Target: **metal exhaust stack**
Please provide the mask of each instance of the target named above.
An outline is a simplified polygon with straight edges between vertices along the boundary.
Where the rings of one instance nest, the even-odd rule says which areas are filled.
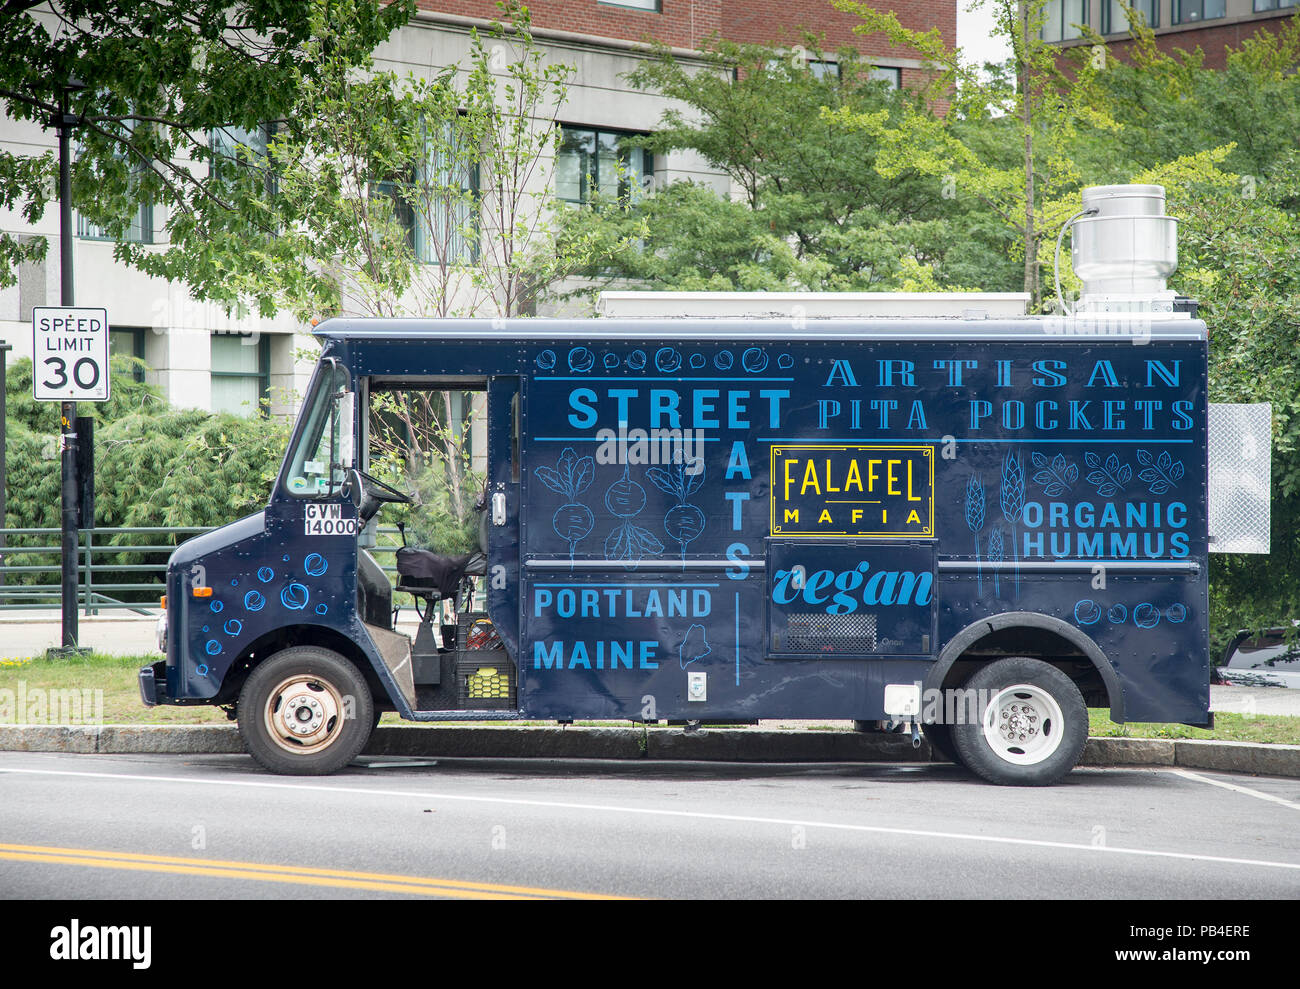
[[[1173,313],[1176,292],[1166,289],[1166,280],[1177,268],[1177,219],[1165,215],[1165,189],[1158,185],[1114,185],[1087,187],[1081,192],[1085,215],[1073,222],[1072,259],[1075,273],[1084,283],[1075,313]]]

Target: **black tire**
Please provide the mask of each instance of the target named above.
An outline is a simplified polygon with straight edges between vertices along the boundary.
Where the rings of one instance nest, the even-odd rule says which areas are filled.
[[[952,726],[945,724],[922,724],[922,731],[932,750],[933,761],[946,761],[959,765],[963,765],[952,738]]]
[[[963,765],[985,780],[998,785],[1042,786],[1057,782],[1072,770],[1083,750],[1088,730],[1087,709],[1079,689],[1067,675],[1041,660],[1018,657],[999,660],[981,668],[966,681],[963,688],[988,692],[979,696],[980,723],[951,725],[953,743]]]
[[[260,663],[247,678],[239,697],[239,731],[251,756],[268,771],[285,775],[326,775],[348,765],[362,750],[371,736],[375,706],[364,677],[348,660],[333,651],[313,646],[297,646],[280,651]]]

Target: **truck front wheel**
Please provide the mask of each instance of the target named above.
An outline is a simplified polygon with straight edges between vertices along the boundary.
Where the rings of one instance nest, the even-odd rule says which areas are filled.
[[[977,692],[977,705],[981,715],[979,723],[952,725],[952,741],[965,766],[985,780],[1000,785],[1044,785],[1056,782],[1070,772],[1080,757],[1087,737],[1088,721],[1087,709],[1080,691],[1071,679],[1055,667],[1038,659],[1018,657],[999,660],[979,669],[963,686]]]
[[[358,756],[371,735],[374,716],[374,704],[365,680],[354,666],[336,652],[313,646],[296,646],[271,655],[252,671],[242,689],[238,704],[239,730],[249,752],[260,765],[274,773],[289,775],[324,775],[340,769]]]

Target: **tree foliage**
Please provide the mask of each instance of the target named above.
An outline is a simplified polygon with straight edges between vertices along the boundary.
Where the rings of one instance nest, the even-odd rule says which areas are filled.
[[[95,521],[98,528],[219,526],[265,507],[289,436],[284,419],[213,414],[170,406],[156,388],[135,381],[129,361],[114,358],[110,402],[80,405],[81,412],[95,418]],[[32,361],[22,358],[8,368],[6,386],[7,528],[59,528],[60,522],[61,466],[57,450],[59,405],[32,400]],[[58,553],[10,556],[14,564],[58,566]],[[101,539],[117,546],[167,542],[165,535],[137,537],[118,535]],[[166,554],[122,554],[111,557],[118,563],[165,562]],[[12,537],[9,544],[33,546],[57,542],[57,535]],[[96,575],[96,583],[139,583],[132,573]],[[27,583],[58,583],[58,573],[22,575]]]
[[[287,118],[299,85],[313,70],[302,58],[306,46],[318,39],[322,19],[346,17],[347,29],[331,33],[332,57],[355,65],[413,13],[413,0],[284,3],[277,0],[55,0],[49,3],[15,0],[0,5],[0,96],[8,120],[51,126],[71,80],[85,87],[67,94],[68,110],[76,120],[72,203],[81,215],[113,237],[122,237],[142,201],[165,208],[167,240],[181,249],[214,237],[214,260],[233,233],[234,211],[213,168],[212,130],[224,127],[255,129],[265,122]],[[27,152],[0,149],[0,207],[20,211],[28,225],[38,224],[56,194],[57,158],[51,151]],[[47,241],[0,234],[0,284],[12,284],[18,262],[45,255]],[[275,253],[278,231],[265,217],[256,222],[239,222],[237,233],[251,249]],[[118,243],[117,257],[141,266],[156,255],[128,243]],[[235,302],[219,290],[219,279],[199,277],[192,284],[200,296]]]
[[[1004,234],[978,214],[975,201],[946,198],[942,180],[908,164],[884,175],[879,144],[840,124],[840,116],[876,121],[928,112],[917,94],[889,89],[852,48],[833,53],[838,72],[814,71],[831,63],[812,37],[793,50],[714,39],[703,55],[704,65],[685,64],[663,46],[628,77],[635,87],[672,97],[681,108],[666,110],[652,135],[635,142],[657,153],[692,151],[729,178],[734,195],[689,180],[654,185],[649,196],[595,197],[590,210],[570,210],[564,218],[565,235],[593,243],[594,264],[586,272],[601,282],[625,280],[665,289],[873,290],[939,286],[960,287],[1006,276],[998,260],[1005,255]]]

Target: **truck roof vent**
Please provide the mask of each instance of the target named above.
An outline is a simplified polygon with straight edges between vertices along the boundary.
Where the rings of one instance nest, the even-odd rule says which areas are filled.
[[[1076,313],[1122,312],[1173,312],[1176,293],[1166,288],[1166,280],[1177,268],[1177,219],[1165,215],[1165,188],[1158,185],[1112,185],[1088,187],[1082,190],[1083,215],[1073,221],[1072,258],[1075,274],[1084,282]]]

